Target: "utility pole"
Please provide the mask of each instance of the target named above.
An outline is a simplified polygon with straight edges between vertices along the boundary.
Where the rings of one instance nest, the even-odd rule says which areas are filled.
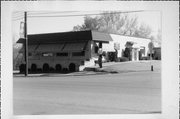
[[[98,59],[99,67],[102,68],[102,42],[99,42],[99,52],[98,50],[99,58]]]
[[[27,31],[27,12],[25,12],[24,15],[24,30],[25,44],[24,42],[25,55],[24,54],[25,58],[25,76],[28,76],[28,44]]]

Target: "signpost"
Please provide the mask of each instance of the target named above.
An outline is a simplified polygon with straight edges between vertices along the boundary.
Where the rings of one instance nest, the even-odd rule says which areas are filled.
[[[154,46],[152,42],[152,40],[148,45],[148,46],[150,53],[150,59],[152,63],[152,54]],[[151,71],[153,71],[153,66],[151,62]]]
[[[120,43],[116,42],[114,43],[115,55],[115,61],[119,60],[118,59],[118,50],[120,50]]]

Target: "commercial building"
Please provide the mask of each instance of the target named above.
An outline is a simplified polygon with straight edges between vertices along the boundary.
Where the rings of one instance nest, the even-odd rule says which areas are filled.
[[[28,35],[28,67],[31,72],[42,71],[47,72],[51,71],[55,71],[59,72],[64,71],[82,71],[86,67],[94,66],[98,59],[100,53],[103,53],[103,61],[110,61],[109,54],[117,53],[116,57],[123,57],[126,46],[127,48],[127,43],[132,43],[131,50],[131,59],[129,60],[138,61],[140,56],[142,57],[147,56],[148,50],[148,43],[151,41],[148,39],[131,37],[112,34],[108,34],[89,30],[87,31],[66,32],[60,33],[52,33],[40,34]],[[20,39],[16,42],[24,44],[25,40],[24,39]],[[24,54],[24,47],[18,52]],[[23,67],[24,65],[22,61],[21,66],[21,71],[23,71]]]

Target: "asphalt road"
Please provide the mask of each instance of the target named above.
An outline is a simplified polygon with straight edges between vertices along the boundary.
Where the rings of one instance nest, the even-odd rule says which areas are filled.
[[[46,76],[24,77],[14,77],[14,90],[13,94],[14,114],[17,115],[32,115],[69,114],[117,114],[156,113],[161,113],[161,75],[159,70],[151,72],[151,71],[128,72],[112,74],[85,75],[79,76]]]

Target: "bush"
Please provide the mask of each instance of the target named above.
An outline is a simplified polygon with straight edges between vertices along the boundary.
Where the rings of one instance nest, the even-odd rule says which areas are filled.
[[[120,62],[125,62],[130,60],[126,57],[121,57],[119,58],[118,58]]]
[[[50,67],[49,70],[50,72],[54,72],[56,70],[52,67]]]
[[[103,51],[102,56],[106,56],[107,55],[105,51]]]
[[[141,60],[149,60],[149,58],[147,57],[142,57]]]
[[[116,62],[121,62],[121,58],[119,56],[116,60]]]
[[[44,63],[43,66],[43,71],[44,73],[48,73],[50,68],[49,65],[50,64]]]
[[[20,73],[24,73],[26,69],[26,65],[25,64],[21,64],[19,67]]]
[[[64,73],[68,73],[68,68],[63,68],[62,71]]]
[[[37,68],[37,73],[42,73],[42,69],[41,68]]]

